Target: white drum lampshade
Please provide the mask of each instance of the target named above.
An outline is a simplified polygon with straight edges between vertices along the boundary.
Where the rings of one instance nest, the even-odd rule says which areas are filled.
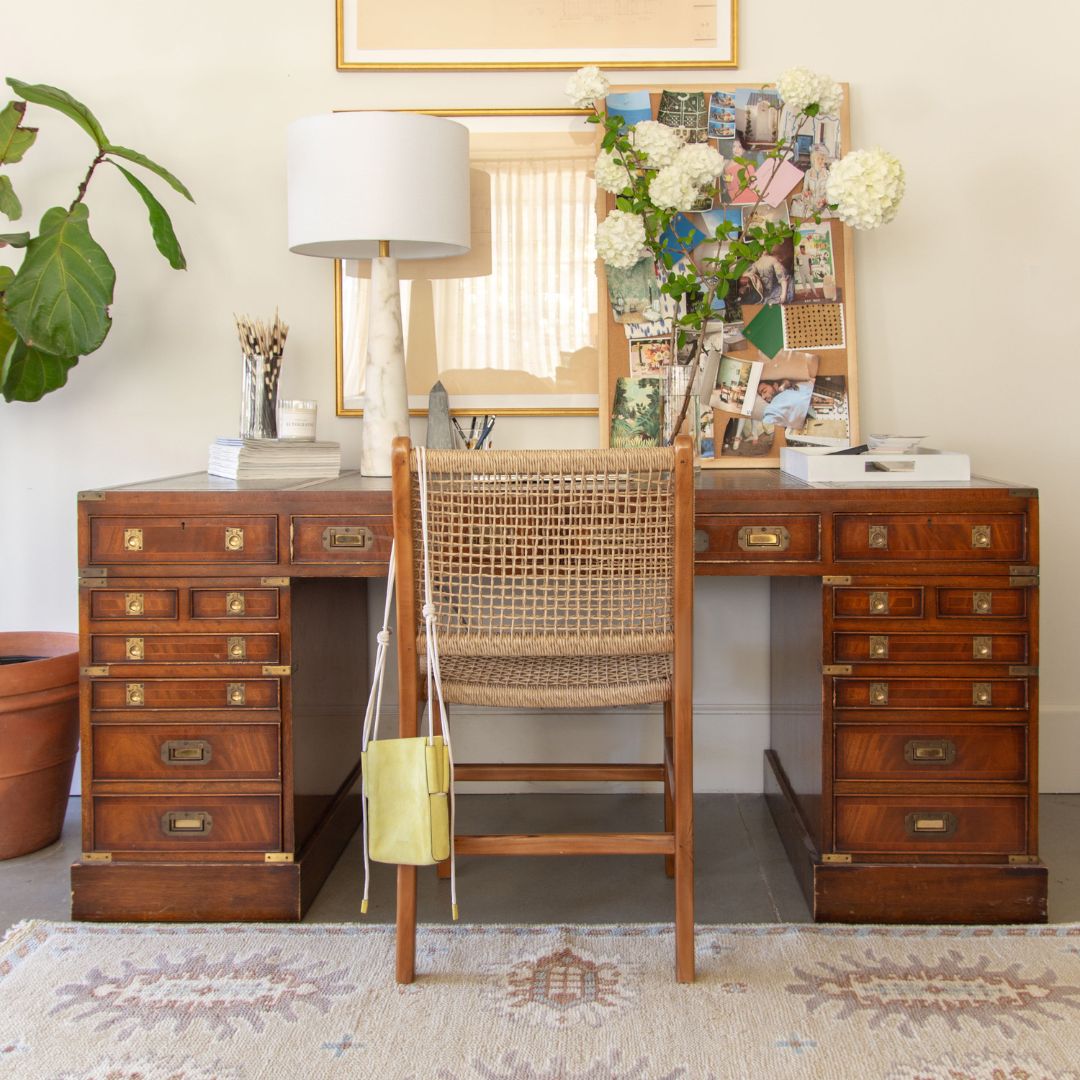
[[[410,113],[345,112],[307,117],[293,122],[288,128],[288,244],[293,252],[330,258],[372,260],[371,304],[361,468],[367,475],[390,475],[390,445],[394,436],[408,434],[408,410],[396,259],[433,259],[464,254],[470,249],[469,130],[446,118]]]

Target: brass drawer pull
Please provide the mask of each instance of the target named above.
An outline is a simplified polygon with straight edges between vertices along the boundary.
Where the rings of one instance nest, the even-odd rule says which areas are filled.
[[[125,551],[143,551],[143,530],[140,528],[130,528],[124,530],[123,537],[123,546]]]
[[[199,765],[208,763],[212,756],[212,746],[208,740],[166,740],[161,745],[160,752],[161,760],[168,765]]]
[[[125,644],[125,659],[136,661],[141,661],[145,659],[145,647],[144,638],[140,637],[131,637],[126,639]]]
[[[972,702],[974,706],[988,707],[992,705],[992,685],[987,682],[976,682],[972,684]]]
[[[988,591],[975,591],[972,595],[972,609],[974,614],[981,615],[988,615],[992,613],[992,593]]]
[[[324,549],[329,550],[346,548],[357,550],[369,550],[375,546],[375,536],[372,530],[366,527],[347,527],[331,526],[323,529],[322,542]]]
[[[972,655],[974,660],[990,660],[993,656],[993,639],[988,636],[975,636],[972,640]]]
[[[145,611],[145,601],[144,594],[140,592],[138,593],[125,593],[125,614],[129,616],[142,616]]]
[[[918,765],[950,765],[954,763],[956,754],[956,746],[952,740],[945,738],[938,739],[911,739],[906,742],[904,748],[904,757],[908,763]]]
[[[889,698],[889,684],[886,682],[871,682],[869,690],[869,700],[871,705],[876,706],[884,706],[888,704]]]
[[[888,548],[888,525],[870,525],[868,528],[868,546],[870,549],[883,550]]]
[[[125,686],[125,703],[129,706],[139,707],[145,705],[145,689],[143,683],[127,683]]]
[[[933,837],[941,837],[948,836],[955,832],[957,823],[955,815],[946,811],[923,811],[908,813],[905,817],[905,827],[909,835],[920,837],[928,836]]]
[[[227,685],[226,697],[228,706],[243,706],[246,702],[246,686],[242,683],[231,683]]]
[[[888,636],[878,635],[873,635],[869,637],[869,655],[871,659],[887,659],[889,655],[889,640]]]
[[[783,551],[788,549],[790,545],[790,532],[785,526],[769,526],[751,525],[742,527],[738,530],[737,539],[740,548],[745,551],[754,551],[767,549]]]
[[[227,551],[243,551],[244,547],[244,529],[240,527],[226,527],[224,544]]]
[[[212,815],[208,812],[202,811],[168,811],[160,818],[161,830],[166,836],[206,836],[211,832],[213,825]]]
[[[229,615],[244,615],[246,608],[246,602],[244,593],[240,592],[231,592],[226,594],[226,609]]]
[[[977,525],[972,527],[971,542],[972,549],[988,549],[992,546],[991,526],[987,525]]]
[[[876,591],[869,594],[869,610],[871,614],[876,615],[888,614],[889,610],[889,594],[885,591]]]
[[[694,533],[694,547],[695,553],[703,553],[708,550],[709,542],[708,533],[703,529],[696,529]]]
[[[246,659],[246,639],[243,637],[229,637],[227,640],[227,655],[230,660],[242,660]]]

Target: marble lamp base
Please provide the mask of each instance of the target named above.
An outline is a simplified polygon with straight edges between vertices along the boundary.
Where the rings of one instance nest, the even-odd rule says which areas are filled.
[[[367,358],[365,373],[365,396],[361,438],[361,473],[371,476],[389,476],[391,472],[391,444],[395,437],[409,435],[409,415],[397,260],[392,257],[377,257],[372,259],[370,286],[370,307]]]

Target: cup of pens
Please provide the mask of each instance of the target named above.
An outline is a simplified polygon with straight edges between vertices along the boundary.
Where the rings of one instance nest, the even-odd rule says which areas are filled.
[[[485,415],[479,416],[473,416],[467,424],[457,417],[453,417],[453,425],[464,449],[473,450],[492,449],[492,435],[496,417],[492,415]]]

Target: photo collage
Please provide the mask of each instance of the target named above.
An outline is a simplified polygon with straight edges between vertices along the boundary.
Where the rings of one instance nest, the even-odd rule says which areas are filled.
[[[709,143],[727,162],[714,196],[677,215],[661,240],[677,272],[683,259],[692,261],[701,273],[725,252],[728,241],[716,240],[719,227],[741,229],[776,221],[796,226],[796,234],[763,254],[747,268],[727,297],[714,301],[696,366],[697,331],[679,331],[677,321],[686,308],[659,291],[665,269],[647,256],[627,270],[608,270],[608,382],[612,403],[610,445],[642,445],[669,440],[691,385],[684,429],[693,435],[702,467],[776,467],[783,444],[845,446],[853,435],[854,354],[845,328],[852,299],[846,295],[851,254],[843,226],[829,215],[826,192],[829,166],[843,153],[846,136],[839,116],[805,117],[800,131],[774,88],[614,90],[607,98],[607,112],[624,116],[629,123],[652,118],[673,128],[685,143]],[[781,160],[767,156],[782,139],[790,148]]]

